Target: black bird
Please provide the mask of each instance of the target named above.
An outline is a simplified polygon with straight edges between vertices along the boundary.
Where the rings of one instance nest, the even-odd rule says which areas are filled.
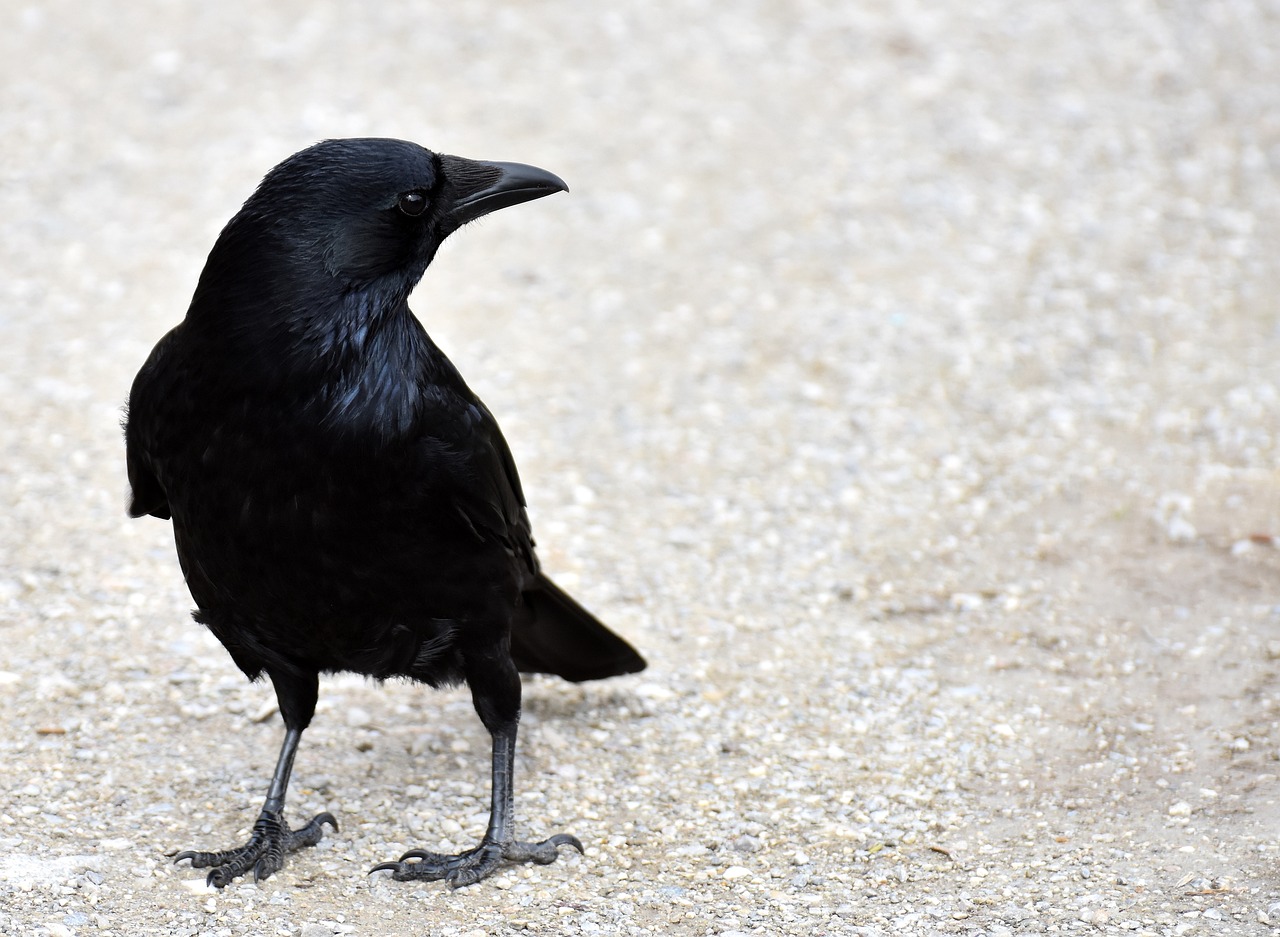
[[[131,515],[172,519],[177,553],[201,623],[209,627],[247,677],[272,680],[286,732],[266,799],[247,844],[224,852],[182,851],[218,888],[251,870],[261,880],[282,867],[285,852],[317,843],[333,815],[322,812],[295,831],[283,820],[284,803],[298,741],[314,715],[320,673],[348,671],[377,678],[406,677],[435,686],[468,683],[475,709],[492,737],[492,804],[488,828],[479,846],[455,856],[413,850],[381,866],[398,879],[444,879],[456,887],[482,880],[502,861],[551,863],[561,845],[582,846],[568,833],[527,844],[514,839],[512,773],[521,695],[520,672],[541,672],[581,681],[640,671],[645,660],[540,572],[517,470],[497,423],[410,311],[406,300],[445,238],[462,225],[495,210],[568,189],[556,175],[524,164],[465,160],[392,139],[325,140],[276,166],[222,232],[212,249],[185,318],[157,344],[132,384],[125,423]]]

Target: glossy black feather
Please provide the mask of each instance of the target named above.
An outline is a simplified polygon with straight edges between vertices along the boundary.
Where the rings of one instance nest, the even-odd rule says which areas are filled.
[[[271,171],[214,244],[185,319],[159,342],[133,382],[125,428],[132,514],[171,518],[179,560],[203,621],[251,679],[266,673],[276,691],[286,732],[266,798],[247,844],[222,852],[183,850],[175,859],[211,870],[207,881],[219,887],[248,872],[261,879],[280,868],[287,852],[315,844],[336,818],[324,811],[294,830],[283,819],[294,756],[316,706],[319,673],[348,670],[380,678],[404,676],[436,686],[466,680],[477,712],[493,739],[490,825],[478,847],[452,857],[414,851],[379,867],[399,879],[446,879],[456,886],[479,881],[503,861],[551,862],[561,846],[582,844],[563,832],[532,844],[513,835],[513,769],[521,690],[517,669],[552,673],[577,681],[637,671],[645,666],[637,652],[549,581],[540,571],[516,467],[496,422],[409,310],[406,299],[449,233],[482,214],[565,189],[558,176],[521,164],[468,161],[395,140],[328,140],[292,157]]]
[[[577,676],[632,672],[644,666],[638,655],[579,606],[569,615],[557,597],[542,603],[537,594],[553,589],[539,571],[519,477],[498,425],[408,309],[407,296],[455,224],[448,210],[457,190],[440,157],[412,144],[382,140],[346,140],[319,144],[276,167],[226,227],[214,246],[185,319],[158,344],[132,385],[126,431],[132,514],[172,517],[179,555],[198,613],[246,673],[353,671],[380,677],[401,675],[436,684],[460,680],[459,640],[505,644],[512,625],[524,629],[517,646],[536,644],[539,608],[583,630],[581,648],[567,635],[520,660],[530,669]],[[430,206],[421,218],[408,217],[396,207],[399,195],[423,192]]]

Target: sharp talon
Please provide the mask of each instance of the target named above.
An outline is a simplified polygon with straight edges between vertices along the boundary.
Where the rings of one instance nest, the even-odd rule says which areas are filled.
[[[547,842],[557,847],[565,845],[571,845],[581,854],[585,855],[585,851],[583,846],[579,839],[571,834],[563,833],[552,835],[546,842]]]
[[[188,859],[193,868],[211,868],[206,881],[209,886],[221,889],[239,876],[252,877],[256,883],[264,880],[283,867],[285,855],[302,847],[313,846],[322,840],[325,822],[337,829],[337,822],[329,812],[319,814],[297,830],[291,830],[278,813],[263,812],[255,823],[249,840],[242,846],[222,852],[209,852],[185,850],[176,854],[173,860],[175,864]]]
[[[537,843],[513,841],[503,845],[487,838],[474,848],[454,855],[441,854],[419,849],[406,851],[397,862],[386,862],[374,867],[371,871],[391,871],[396,881],[432,881],[444,879],[451,888],[461,888],[477,883],[492,874],[502,862],[546,864],[555,863],[560,846],[571,846],[583,854],[584,848],[579,838],[567,833],[559,833]]]

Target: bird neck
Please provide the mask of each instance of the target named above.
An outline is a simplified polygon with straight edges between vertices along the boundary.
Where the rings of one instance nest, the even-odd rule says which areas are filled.
[[[424,400],[443,391],[469,400],[473,397],[455,368],[433,342],[407,305],[407,288],[388,288],[386,283],[338,288],[330,280],[323,289],[286,295],[269,285],[252,295],[198,290],[183,327],[201,336],[194,344],[212,359],[236,361],[236,368],[225,376],[219,393],[295,414],[302,422],[333,431],[335,441],[375,437],[385,443],[410,433]]]
[[[453,365],[434,343],[402,298],[391,304],[366,297],[351,297],[340,314],[301,331],[294,357],[312,365],[311,376],[319,381],[313,403],[317,416],[327,426],[349,437],[375,436],[385,443],[412,433],[425,400],[444,392],[469,400],[473,397]]]

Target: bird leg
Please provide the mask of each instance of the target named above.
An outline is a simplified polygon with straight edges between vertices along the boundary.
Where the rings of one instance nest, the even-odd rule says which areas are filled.
[[[550,864],[556,860],[559,846],[569,845],[583,853],[582,843],[571,834],[558,833],[540,842],[521,842],[514,839],[512,817],[514,811],[512,782],[515,727],[513,723],[509,732],[493,736],[491,815],[487,831],[479,845],[469,850],[452,855],[417,849],[406,851],[398,861],[379,864],[370,871],[389,870],[396,881],[424,880],[431,881],[444,879],[453,888],[473,884],[490,875],[502,861]]]
[[[317,696],[317,680],[315,675],[302,676],[272,671],[270,675],[275,687],[286,727],[286,732],[265,802],[248,840],[243,846],[220,852],[188,850],[178,853],[174,858],[175,863],[190,859],[192,868],[211,868],[207,878],[208,885],[222,888],[234,879],[252,870],[255,881],[265,879],[283,866],[285,854],[305,846],[313,846],[321,840],[325,822],[338,831],[336,819],[328,812],[319,813],[297,830],[290,829],[283,819],[284,803],[296,753],[302,733],[313,715]]]
[[[389,870],[396,881],[444,879],[453,888],[473,884],[488,877],[502,861],[550,864],[556,860],[559,846],[570,845],[582,853],[584,848],[578,838],[566,833],[556,834],[540,842],[521,842],[514,839],[513,821],[514,807],[513,781],[514,755],[520,707],[520,678],[507,654],[505,660],[489,657],[477,666],[468,666],[468,681],[471,686],[476,710],[492,736],[491,812],[487,831],[478,846],[454,855],[416,849],[407,851],[397,861],[378,864],[371,871]]]

